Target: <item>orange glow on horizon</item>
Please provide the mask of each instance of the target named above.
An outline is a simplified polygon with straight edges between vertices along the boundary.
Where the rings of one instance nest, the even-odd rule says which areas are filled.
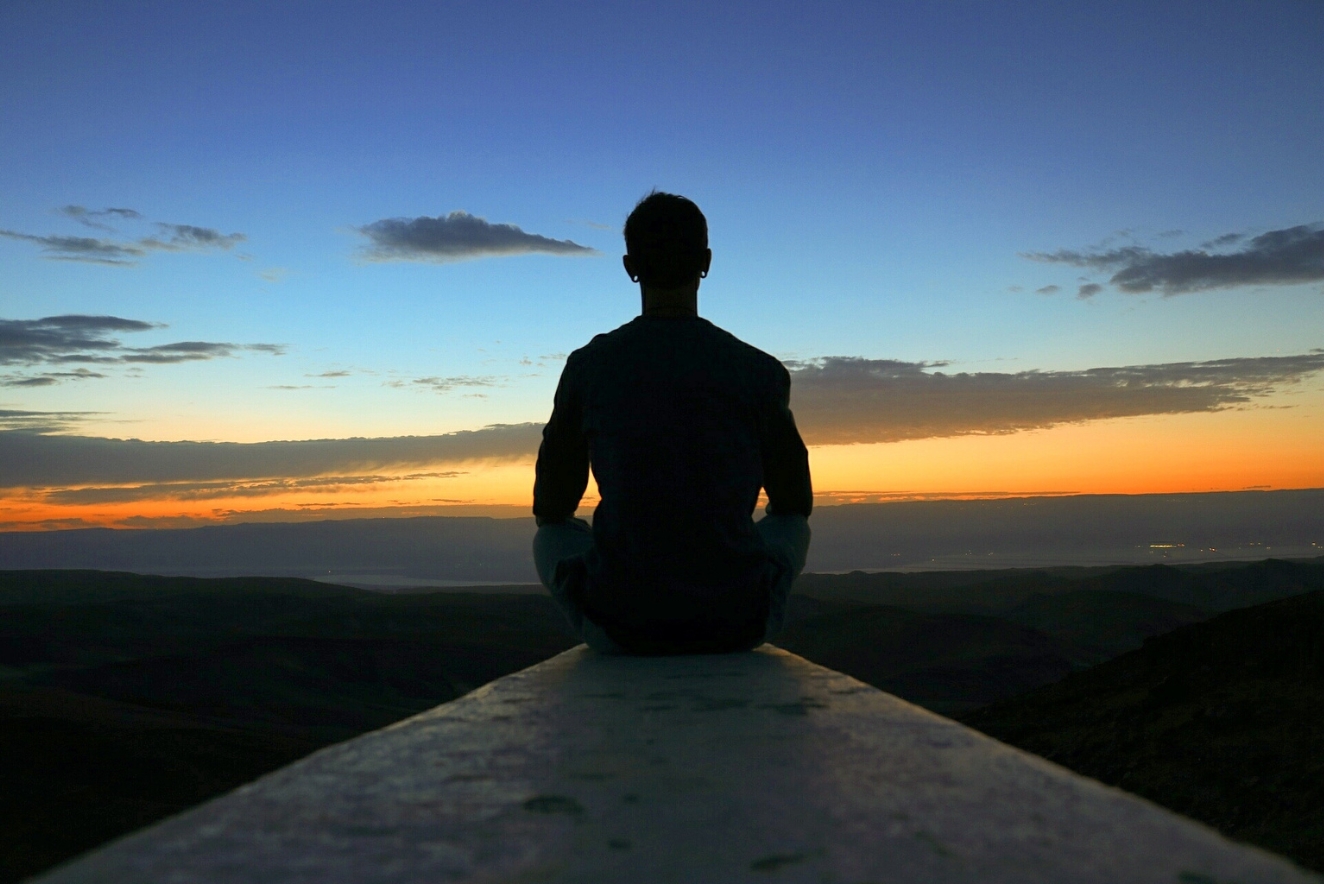
[[[984,497],[1077,494],[1140,494],[1324,487],[1324,408],[1307,406],[1291,408],[1257,408],[1201,414],[1116,419],[999,436],[969,436],[880,444],[811,448],[811,463],[819,505],[939,497]],[[107,503],[61,503],[50,500],[49,489],[23,489],[0,498],[0,528],[11,530],[101,526],[158,527],[222,522],[428,515],[529,516],[533,475],[532,461],[509,464],[466,464],[458,474],[445,477],[404,476],[377,483],[190,499],[189,492]],[[596,503],[596,488],[591,484],[580,515],[586,515]]]
[[[1302,409],[1251,409],[1216,413],[1118,419],[998,436],[969,436],[874,445],[824,447],[810,451],[816,491],[857,492],[861,489],[889,492],[893,496],[936,494],[975,496],[1003,494],[1140,494],[1324,487],[1324,420],[1317,411]]]

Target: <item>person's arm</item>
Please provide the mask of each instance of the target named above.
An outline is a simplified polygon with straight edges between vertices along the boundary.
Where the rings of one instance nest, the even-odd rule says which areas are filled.
[[[552,416],[544,429],[536,466],[533,512],[539,525],[563,522],[572,517],[586,489],[589,469],[589,449],[582,428],[582,409],[571,371],[572,362],[568,361],[561,377],[555,397]]]
[[[766,512],[770,515],[811,515],[813,497],[807,450],[799,434],[789,407],[790,376],[784,367],[779,366],[776,396],[764,422],[762,445],[764,484],[769,500]]]

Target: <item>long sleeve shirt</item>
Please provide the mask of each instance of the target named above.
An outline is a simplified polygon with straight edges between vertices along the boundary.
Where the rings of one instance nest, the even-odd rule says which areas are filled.
[[[761,487],[768,491],[768,513],[810,515],[813,501],[807,454],[789,409],[790,377],[780,362],[699,317],[665,318],[641,316],[612,332],[598,336],[567,359],[539,452],[534,493],[534,513],[541,525],[571,518],[584,495],[590,466],[602,497],[593,517],[594,549],[583,560],[578,591],[586,613],[609,632],[628,636],[696,635],[748,627],[766,615],[767,591],[780,569],[754,530],[753,514]]]

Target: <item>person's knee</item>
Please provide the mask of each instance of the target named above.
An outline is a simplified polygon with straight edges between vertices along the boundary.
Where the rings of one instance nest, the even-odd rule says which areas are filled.
[[[584,555],[593,545],[592,527],[582,519],[573,518],[563,522],[542,525],[536,530],[532,547],[535,568],[543,585],[551,588],[559,562],[577,555]]]
[[[806,517],[801,515],[787,514],[766,516],[756,524],[759,534],[769,546],[777,549],[792,573],[792,577],[798,576],[804,569],[812,534]]]
[[[556,526],[540,526],[535,534],[532,544],[532,553],[536,570],[540,580],[544,586],[550,589],[558,560],[554,534],[550,529]]]

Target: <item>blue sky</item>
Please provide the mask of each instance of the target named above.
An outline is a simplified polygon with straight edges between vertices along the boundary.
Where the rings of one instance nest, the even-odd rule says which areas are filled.
[[[1026,4],[960,3],[761,4],[90,3],[20,1],[0,6],[0,193],[0,247],[0,320],[29,320],[60,314],[108,315],[169,326],[121,336],[139,349],[179,341],[282,344],[283,356],[248,349],[180,364],[110,365],[99,378],[0,388],[0,410],[87,412],[75,431],[92,436],[246,441],[440,433],[545,419],[562,355],[637,312],[637,298],[619,266],[621,223],[635,201],[654,186],[692,196],[708,214],[715,265],[701,292],[701,313],[786,361],[838,356],[950,364],[945,371],[1018,373],[1300,355],[1324,346],[1322,282],[1230,284],[1172,296],[1121,293],[1104,269],[1030,260],[1025,254],[1141,247],[1166,256],[1229,233],[1245,235],[1223,252],[1242,250],[1253,236],[1324,222],[1324,6],[1314,2]],[[444,216],[456,210],[598,251],[589,257],[534,254],[450,262],[364,260],[364,226],[383,219]],[[224,247],[149,248],[130,267],[51,259],[31,237],[90,236],[126,244],[164,235],[184,224],[243,239]],[[64,206],[131,209],[142,216],[60,214]],[[20,364],[10,379],[52,369]],[[1089,281],[1105,287],[1090,298],[1075,295]],[[1318,387],[1312,368],[1296,380]]]

